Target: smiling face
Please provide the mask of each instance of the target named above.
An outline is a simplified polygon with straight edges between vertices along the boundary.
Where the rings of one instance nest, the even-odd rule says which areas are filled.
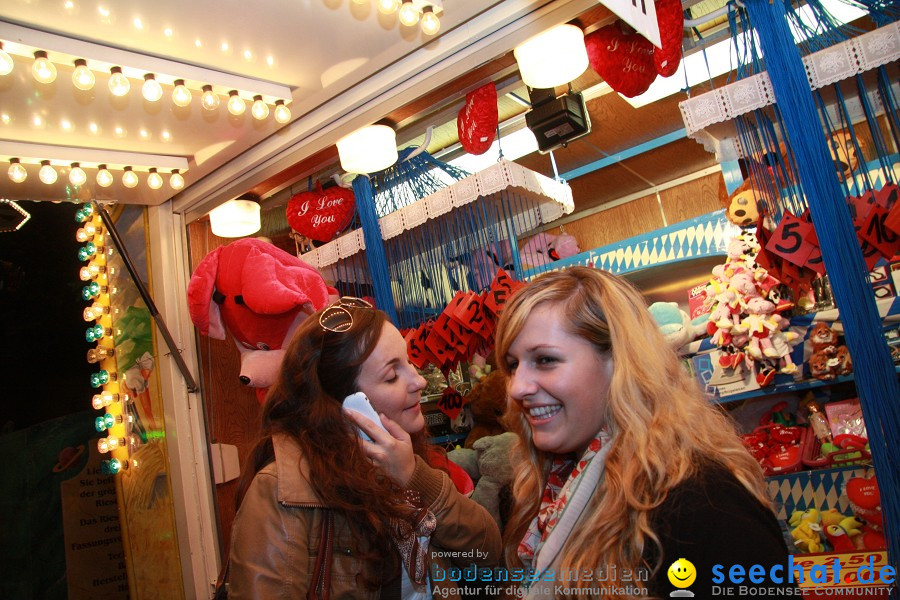
[[[683,558],[678,558],[669,568],[667,573],[670,583],[677,588],[686,588],[694,583],[697,574],[696,569],[691,562]]]
[[[423,430],[425,423],[421,408],[421,390],[426,386],[426,381],[409,362],[407,352],[407,344],[397,328],[389,323],[385,323],[380,336],[373,350],[361,367],[357,381],[358,389],[366,394],[376,411],[384,414],[397,423],[408,433],[413,434]]]
[[[522,411],[531,429],[534,446],[543,451],[558,454],[583,451],[605,423],[606,399],[613,370],[613,362],[609,353],[602,353],[588,341],[568,331],[562,309],[558,304],[543,304],[534,309],[525,321],[521,330],[509,348],[506,358],[510,373],[508,390],[510,398]]]

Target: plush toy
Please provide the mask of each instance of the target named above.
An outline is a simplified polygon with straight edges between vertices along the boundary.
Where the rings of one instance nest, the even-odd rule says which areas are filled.
[[[656,321],[663,336],[671,346],[678,348],[702,335],[706,330],[705,323],[701,329],[694,325],[685,311],[680,309],[676,302],[654,302],[647,308]]]
[[[751,180],[747,178],[730,194],[720,199],[722,205],[725,209],[725,216],[732,223],[741,227],[750,227],[758,222],[760,211],[759,204],[761,196],[760,192],[752,185]]]
[[[472,448],[476,441],[487,436],[497,435],[504,432],[504,427],[499,422],[506,409],[506,379],[501,371],[495,369],[474,386],[466,397],[467,405],[471,408],[474,424],[465,441],[465,448]]]
[[[475,488],[471,498],[486,508],[502,529],[505,511],[504,498],[509,499],[509,489],[514,473],[513,461],[510,454],[518,439],[516,433],[506,432],[501,434],[481,438],[474,444],[474,448],[459,448],[448,453],[448,458],[461,467],[476,481]]]
[[[830,355],[833,352],[837,343],[837,334],[825,323],[819,322],[814,325],[809,337],[813,353],[823,351]]]
[[[327,286],[318,271],[296,257],[267,242],[249,238],[243,238],[214,250],[204,257],[192,275],[187,292],[191,319],[201,333],[215,339],[225,339],[227,330],[233,337],[241,354],[240,383],[256,388],[259,401],[263,401],[266,388],[273,383],[284,354],[284,349],[297,326],[310,313],[327,305],[330,295],[338,293]]]
[[[555,235],[542,232],[529,237],[519,253],[524,268],[532,268],[542,266],[554,261],[571,256],[580,252],[576,239],[572,236],[567,234]]]
[[[869,478],[855,477],[848,480],[845,486],[845,491],[852,510],[857,517],[870,527],[879,532],[883,526],[880,493],[877,480],[873,476]]]

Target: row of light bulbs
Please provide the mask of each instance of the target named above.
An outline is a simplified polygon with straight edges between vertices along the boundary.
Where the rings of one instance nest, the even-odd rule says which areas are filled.
[[[377,0],[377,9],[383,14],[389,15],[399,11],[398,17],[401,24],[410,27],[414,26],[421,21],[421,31],[427,35],[435,35],[440,29],[441,24],[439,19],[431,5],[424,6],[420,13],[419,10],[411,0]],[[368,0],[353,0],[358,4],[362,4],[368,2]]]
[[[11,158],[8,173],[9,179],[15,183],[23,183],[29,174],[18,158]],[[58,178],[58,171],[51,165],[49,160],[42,160],[38,175],[41,182],[48,185],[54,184]],[[84,185],[87,180],[87,174],[78,162],[73,162],[68,175],[69,182],[73,185],[78,186]],[[105,164],[99,164],[96,179],[97,186],[108,187],[114,182],[114,177]],[[126,188],[135,188],[139,183],[139,177],[131,166],[125,166],[121,181]],[[163,178],[156,168],[149,168],[149,173],[147,179],[147,185],[154,190],[160,189],[164,183]],[[178,169],[172,169],[169,179],[169,186],[174,190],[181,190],[186,184]]]
[[[32,68],[32,74],[38,82],[46,84],[52,83],[57,78],[57,68],[48,58],[47,51],[39,50],[34,53],[35,58]],[[96,79],[94,73],[88,68],[86,59],[75,59],[72,79],[73,85],[78,89],[87,91],[93,88]],[[129,78],[123,74],[121,67],[113,66],[110,70],[111,75],[108,82],[109,91],[115,96],[119,97],[127,95],[132,87]],[[165,92],[153,73],[146,73],[141,89],[142,95],[149,102],[159,101]],[[183,107],[190,105],[193,97],[192,92],[187,88],[183,79],[175,79],[171,99],[176,106]],[[208,111],[216,110],[220,104],[220,96],[212,90],[212,85],[203,85],[200,100],[201,106]],[[246,102],[237,90],[231,90],[226,105],[230,114],[238,116],[246,111]],[[254,95],[250,113],[257,120],[265,120],[270,112],[269,105],[263,100],[261,95]],[[281,124],[289,122],[291,118],[291,111],[280,98],[274,105],[274,119]],[[0,42],[0,76],[9,74],[13,68],[13,61]]]
[[[90,364],[98,364],[100,370],[90,375],[91,386],[99,391],[92,396],[92,406],[104,414],[95,418],[95,430],[107,435],[98,439],[97,448],[101,454],[114,454],[107,460],[101,461],[101,471],[105,474],[114,475],[128,468],[131,436],[128,429],[134,417],[126,412],[126,405],[130,398],[120,391],[115,361],[115,351],[112,325],[111,304],[109,278],[114,271],[106,262],[113,248],[105,248],[105,227],[100,216],[91,204],[85,204],[76,211],[76,219],[81,225],[76,232],[76,240],[84,245],[79,249],[78,258],[87,264],[79,269],[79,278],[87,283],[82,292],[82,298],[91,304],[83,310],[83,319],[90,324],[85,334],[86,342],[97,345],[87,351],[87,359]]]

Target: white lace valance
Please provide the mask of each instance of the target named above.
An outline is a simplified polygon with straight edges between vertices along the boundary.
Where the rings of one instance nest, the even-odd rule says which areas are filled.
[[[421,225],[432,219],[438,218],[454,209],[470,203],[481,197],[487,199],[509,188],[514,188],[537,205],[536,214],[515,215],[513,225],[516,231],[523,231],[534,223],[547,223],[573,211],[574,205],[571,188],[567,184],[544,176],[512,162],[502,160],[479,173],[474,174],[379,219],[379,224],[383,240],[390,239]],[[356,229],[299,257],[315,268],[322,268],[365,249],[362,229]]]
[[[729,147],[723,147],[727,136],[713,134],[703,131],[715,124],[728,122],[740,115],[774,104],[775,99],[768,73],[763,72],[678,103],[688,136],[702,144],[709,151],[731,153],[737,152],[742,156],[740,147],[731,142]],[[815,90],[900,59],[900,22],[895,22],[854,38],[806,56],[803,60],[811,90]]]

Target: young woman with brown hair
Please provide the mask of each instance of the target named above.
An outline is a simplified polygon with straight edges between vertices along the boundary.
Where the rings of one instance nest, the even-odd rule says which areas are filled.
[[[263,410],[262,435],[242,473],[230,555],[229,599],[270,599],[315,597],[346,598],[405,598],[457,597],[455,586],[447,577],[428,578],[432,567],[493,567],[500,559],[500,535],[495,522],[484,508],[458,492],[445,470],[449,464],[427,450],[420,394],[426,383],[408,360],[405,340],[384,314],[358,299],[344,298],[307,318],[300,326],[286,352],[279,378],[269,393]],[[379,415],[384,429],[362,416],[342,409],[343,398],[358,391],[364,392]],[[371,442],[359,436],[357,427],[369,435]]]

